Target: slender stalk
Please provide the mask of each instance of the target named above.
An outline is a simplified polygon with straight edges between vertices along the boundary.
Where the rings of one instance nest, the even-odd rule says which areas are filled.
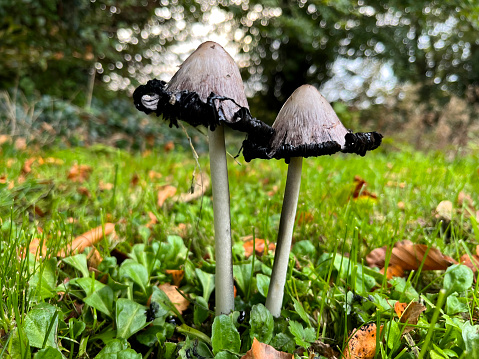
[[[266,301],[266,307],[274,317],[280,317],[287,272],[294,225],[297,205],[301,181],[302,161],[302,157],[294,157],[291,161],[288,167],[288,171],[279,229],[275,256],[270,284]]]
[[[218,126],[214,131],[208,130],[211,179],[212,184],[213,200],[215,239],[216,275],[215,276],[215,301],[216,305],[215,312],[217,316],[221,314],[228,314],[234,310],[234,290],[232,260],[232,251],[229,190],[225,143],[223,126]]]

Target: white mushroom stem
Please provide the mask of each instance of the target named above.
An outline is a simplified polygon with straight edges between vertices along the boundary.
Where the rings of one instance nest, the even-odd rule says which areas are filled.
[[[266,307],[274,317],[279,317],[281,313],[282,304],[289,260],[289,255],[291,247],[293,231],[301,181],[302,161],[302,157],[294,157],[289,164],[281,215],[275,255],[271,279],[266,302]]]
[[[214,219],[215,241],[216,273],[215,276],[215,301],[216,305],[215,312],[217,316],[221,314],[228,314],[234,310],[234,289],[232,259],[231,225],[230,216],[230,201],[224,131],[223,126],[218,126],[214,131],[208,130],[211,180],[212,184]]]

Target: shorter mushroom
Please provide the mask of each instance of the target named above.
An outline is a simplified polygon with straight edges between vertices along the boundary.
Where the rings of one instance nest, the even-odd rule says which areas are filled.
[[[266,302],[266,306],[275,317],[279,317],[281,310],[295,218],[301,180],[302,162],[303,157],[330,155],[340,151],[347,153],[354,153],[364,156],[367,151],[377,148],[381,143],[382,135],[376,132],[366,133],[352,133],[344,127],[331,106],[315,87],[308,85],[303,85],[294,91],[282,107],[272,127],[275,132],[269,143],[259,143],[249,138],[243,142],[243,156],[247,162],[255,158],[272,159],[284,159],[289,164],[275,256],[270,284]]]

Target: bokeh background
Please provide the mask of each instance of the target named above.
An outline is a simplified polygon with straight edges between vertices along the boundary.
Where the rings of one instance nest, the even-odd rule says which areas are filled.
[[[225,0],[221,1],[191,0],[0,0],[0,132],[36,144],[86,145],[98,142],[125,148],[143,148],[166,140],[176,132],[165,131],[161,121],[142,115],[135,110],[131,98],[134,88],[152,78],[168,81],[180,63],[204,40],[214,40],[223,45],[237,61],[245,81],[252,115],[271,124],[283,102],[299,86],[305,83],[316,85],[331,103],[346,126],[356,131],[380,130],[390,139],[424,149],[458,149],[477,144],[479,129],[477,118],[479,103],[479,2],[470,0],[423,1],[419,0],[263,0]]]

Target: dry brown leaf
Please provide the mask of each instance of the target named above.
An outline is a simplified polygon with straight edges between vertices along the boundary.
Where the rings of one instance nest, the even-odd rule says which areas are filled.
[[[261,256],[265,253],[265,248],[267,253],[268,250],[274,251],[275,249],[275,244],[271,242],[270,241],[267,248],[266,249],[265,241],[266,240],[262,239],[257,238],[254,240],[255,244],[255,249],[256,255]],[[245,257],[250,257],[253,253],[253,237],[252,235],[241,238],[244,242],[243,247],[245,251]]]
[[[76,253],[81,253],[88,247],[92,246],[101,240],[103,236],[107,236],[114,233],[115,227],[115,223],[105,223],[104,228],[103,226],[99,226],[77,237],[72,241],[71,245],[68,245],[66,249],[60,251],[58,254],[59,257],[64,257],[64,256],[73,252]]]
[[[24,163],[21,171],[23,175],[25,175],[31,172],[32,168],[31,168],[33,164],[36,160],[36,158],[34,157],[27,159]]]
[[[87,262],[88,268],[93,268],[97,269],[99,265],[102,261],[103,259],[98,251],[94,246],[91,251],[88,253],[87,258]]]
[[[399,318],[399,322],[414,325],[416,325],[422,312],[426,311],[426,307],[418,302],[411,301],[409,304],[405,303],[396,302],[394,307],[395,311]],[[414,329],[414,327],[406,325],[402,333],[404,334],[408,333]]]
[[[147,228],[151,228],[152,227],[158,222],[157,218],[155,214],[151,212],[148,212],[148,216],[150,219],[150,220],[146,225]]]
[[[188,193],[183,193],[179,195],[174,197],[174,201],[184,202],[186,203],[197,199],[204,195],[204,194],[208,189],[210,185],[209,175],[208,177],[206,174],[202,173],[199,177],[198,175],[198,181],[195,182],[193,187],[193,191]]]
[[[292,359],[295,357],[291,354],[287,353],[278,351],[271,346],[260,342],[254,337],[253,342],[251,349],[240,359]]]
[[[301,225],[305,223],[310,223],[314,221],[314,216],[310,213],[312,212],[302,212],[298,214],[297,213],[295,220],[296,220],[298,225]]]
[[[9,144],[11,141],[11,137],[7,135],[3,134],[0,134],[0,146],[4,145],[3,144],[8,142]]]
[[[39,257],[45,257],[47,252],[46,240],[44,239],[42,240],[38,238],[34,238],[30,243],[29,248],[29,252],[33,254],[38,258]],[[19,253],[22,258],[24,257],[23,253]],[[39,248],[41,243],[42,244],[41,248]]]
[[[167,153],[171,151],[175,148],[174,142],[172,141],[170,141],[166,143],[163,148],[165,149],[163,150]]]
[[[451,258],[442,254],[438,249],[430,248],[426,257],[424,257],[429,246],[422,244],[414,244],[409,241],[402,241],[396,243],[392,251],[389,263],[389,266],[397,266],[405,270],[417,270],[424,258],[424,263],[422,270],[446,270],[450,265],[456,262]],[[385,264],[385,260],[387,251],[387,247],[382,247],[374,250],[366,256],[366,261],[370,267],[378,267],[383,268]]]
[[[82,186],[77,189],[77,191],[79,194],[88,198],[91,198],[91,194],[89,190],[85,187]]]
[[[165,270],[166,274],[172,274],[173,284],[174,285],[178,287],[184,277],[184,270]]]
[[[270,197],[274,196],[278,191],[279,190],[279,186],[275,185],[273,185],[272,190],[268,191],[267,194]]]
[[[162,177],[162,174],[158,172],[151,170],[150,170],[148,174],[148,175],[151,180],[158,179]]]
[[[25,150],[27,148],[27,144],[26,139],[22,137],[19,137],[15,140],[14,145],[15,149],[21,151]]]
[[[365,197],[368,198],[377,199],[377,195],[368,191],[365,187],[367,186],[367,182],[359,176],[355,175],[354,180],[355,187],[352,194],[352,198],[356,200],[356,199]]]
[[[1,176],[0,174],[0,184],[6,184],[7,182],[7,176],[6,174],[2,174]]]
[[[186,310],[188,307],[190,303],[187,299],[182,296],[177,290],[178,286],[172,285],[168,283],[164,283],[159,286],[160,289],[163,290],[170,300],[174,305],[180,314],[182,314],[184,310]]]
[[[67,178],[73,182],[77,182],[81,183],[89,179],[90,175],[93,170],[90,166],[86,165],[82,165],[74,164],[70,169],[67,175]]]
[[[349,338],[347,346],[345,349],[343,354],[345,359],[373,359],[375,355],[376,351],[376,337],[380,332],[383,328],[382,324],[378,333],[377,327],[375,323],[371,323],[365,325],[357,330],[353,331],[352,335]]]
[[[132,177],[130,181],[130,185],[134,187],[138,185],[139,181],[140,178],[139,178],[138,174],[135,173]]]
[[[104,183],[101,179],[99,182],[99,189],[102,191],[108,191],[113,189],[114,185],[111,183]]]
[[[165,185],[167,186],[162,186],[157,195],[157,206],[161,208],[166,200],[167,199],[172,197],[176,194],[177,188],[169,185]]]
[[[479,267],[479,257],[476,253],[476,255],[472,255],[472,259],[468,254],[463,254],[460,259],[460,263],[461,263],[467,266],[471,269],[472,269],[474,273],[476,272]],[[476,250],[477,252],[477,247]]]

